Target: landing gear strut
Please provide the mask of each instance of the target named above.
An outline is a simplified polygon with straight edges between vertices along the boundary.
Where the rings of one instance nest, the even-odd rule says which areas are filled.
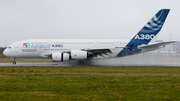
[[[14,66],[16,63],[15,59],[17,58],[13,58],[13,62]]]

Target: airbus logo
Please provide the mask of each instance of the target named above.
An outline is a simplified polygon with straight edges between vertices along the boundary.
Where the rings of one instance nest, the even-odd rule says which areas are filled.
[[[30,43],[23,43],[23,48],[29,48],[30,47]]]
[[[23,48],[42,48],[49,49],[51,45],[49,43],[48,45],[44,44],[36,44],[30,45],[30,43],[23,43]]]
[[[138,39],[145,40],[143,39],[149,40],[154,38],[156,36],[152,34],[151,35],[147,34],[146,35],[142,34],[140,35],[136,35],[134,39]]]
[[[31,48],[39,48],[50,49],[50,46],[52,45],[48,44],[49,45],[43,44],[34,44],[36,45],[31,45]]]

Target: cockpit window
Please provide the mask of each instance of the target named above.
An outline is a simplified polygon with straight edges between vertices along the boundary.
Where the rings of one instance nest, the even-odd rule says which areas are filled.
[[[8,47],[8,49],[11,49],[11,47]]]

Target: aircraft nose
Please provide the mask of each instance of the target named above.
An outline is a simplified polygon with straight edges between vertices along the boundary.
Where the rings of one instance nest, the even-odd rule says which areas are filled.
[[[3,53],[6,57],[8,54],[7,50],[6,48],[3,52]]]

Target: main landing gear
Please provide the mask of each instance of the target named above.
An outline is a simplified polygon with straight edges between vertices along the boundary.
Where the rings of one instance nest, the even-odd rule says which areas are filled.
[[[84,61],[80,60],[79,59],[77,63],[80,65],[84,65],[86,63]]]
[[[94,62],[90,60],[78,60],[77,63],[79,65],[89,65],[87,66],[92,65],[93,65]]]
[[[14,66],[16,63],[15,59],[17,58],[13,58],[13,62]]]

